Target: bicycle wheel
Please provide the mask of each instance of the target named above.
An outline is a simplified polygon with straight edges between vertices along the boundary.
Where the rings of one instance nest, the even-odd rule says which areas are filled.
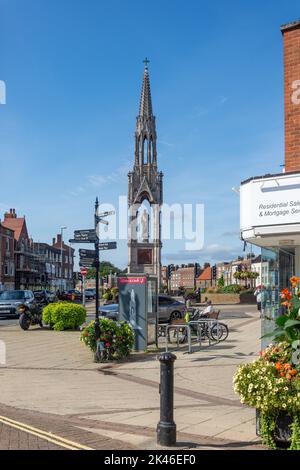
[[[205,322],[198,324],[198,333],[196,334],[200,335],[201,339],[202,340],[209,339],[209,331],[208,324]]]
[[[214,323],[210,329],[210,333],[211,339],[213,339],[215,341],[223,341],[227,339],[229,332],[227,325],[223,323]]]
[[[177,341],[181,344],[185,343],[187,340],[187,333],[185,328],[179,328],[181,329],[175,328],[169,328],[168,333],[168,341],[171,343],[177,343]]]

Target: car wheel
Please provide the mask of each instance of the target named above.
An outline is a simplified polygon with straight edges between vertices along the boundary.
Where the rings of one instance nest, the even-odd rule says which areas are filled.
[[[181,319],[182,317],[182,315],[180,311],[174,311],[170,316],[170,322],[174,320]]]

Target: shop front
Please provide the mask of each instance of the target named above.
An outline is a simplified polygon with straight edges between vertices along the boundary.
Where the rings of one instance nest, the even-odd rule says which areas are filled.
[[[294,275],[300,276],[300,172],[295,172],[251,178],[241,183],[240,190],[240,217],[241,239],[261,248],[262,309],[264,318],[263,331],[268,330],[272,323],[281,313],[280,293],[282,289],[289,286],[289,279]]]

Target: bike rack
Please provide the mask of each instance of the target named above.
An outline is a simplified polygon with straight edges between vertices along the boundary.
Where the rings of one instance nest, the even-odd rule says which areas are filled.
[[[168,352],[168,337],[169,337],[168,333],[171,328],[174,329],[178,330],[183,328],[187,330],[188,340],[188,353],[190,354],[192,353],[191,338],[191,328],[189,324],[187,323],[181,325],[180,324],[172,325],[173,324],[168,324],[166,327],[166,336],[165,334],[166,342],[166,352]],[[178,333],[177,336],[177,348],[179,348],[179,342]]]
[[[168,335],[170,329],[174,329],[178,331],[180,329],[184,329],[187,331],[188,343],[188,354],[192,354],[193,350],[192,344],[191,331],[192,324],[197,326],[197,339],[200,348],[202,347],[201,330],[201,326],[207,322],[210,329],[213,325],[217,324],[217,333],[219,338],[219,321],[215,319],[204,319],[191,321],[187,323],[179,324],[164,324],[159,326],[165,327],[165,351],[169,353],[169,341],[168,343],[169,333]],[[179,338],[177,333],[177,348],[179,348]],[[209,346],[211,346],[211,339],[208,334]]]

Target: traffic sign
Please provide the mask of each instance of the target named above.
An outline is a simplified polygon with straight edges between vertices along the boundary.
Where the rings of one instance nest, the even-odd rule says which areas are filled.
[[[115,211],[107,211],[105,212],[104,212],[98,215],[97,217],[99,218],[108,216],[116,214],[115,213]]]
[[[117,247],[117,243],[115,242],[109,242],[105,243],[99,243],[99,249],[100,251],[104,251],[114,249],[118,248]]]
[[[95,258],[96,252],[95,250],[83,249],[79,249],[79,256],[83,258]]]
[[[74,239],[79,242],[92,242],[90,243],[97,241],[98,238],[96,233],[95,229],[87,229],[85,230],[78,230],[74,231]]]
[[[82,276],[86,276],[88,271],[86,268],[82,267],[81,266],[80,271],[82,275]]]
[[[73,244],[76,243],[84,244],[87,243],[95,243],[94,239],[93,241],[89,240],[83,240],[73,239],[69,239],[69,243]]]
[[[90,261],[80,261],[79,264],[80,267],[89,268],[93,268],[94,266],[94,261],[88,260]]]
[[[79,262],[80,261],[82,263],[86,263],[93,264],[95,262],[94,258],[80,258]]]

